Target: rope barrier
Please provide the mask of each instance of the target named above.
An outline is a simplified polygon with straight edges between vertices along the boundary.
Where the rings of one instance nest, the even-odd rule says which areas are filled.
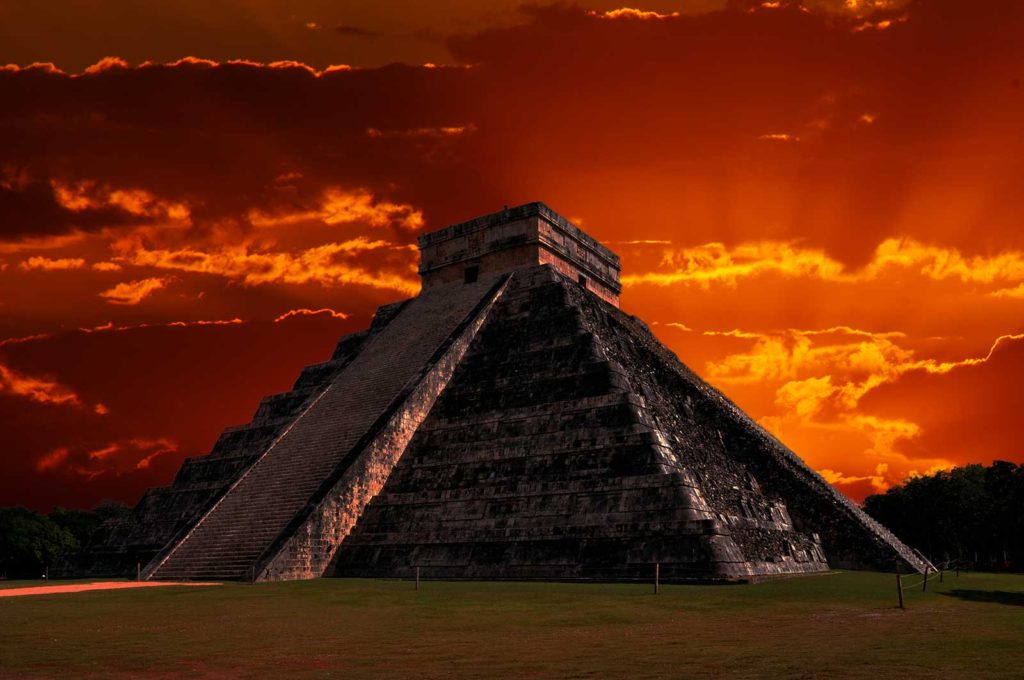
[[[903,593],[922,585],[938,576],[941,583],[942,575],[947,571],[956,563],[955,568],[958,574],[962,567],[958,561],[952,560],[947,560],[938,565],[926,570],[922,579],[913,583],[906,585],[903,582],[904,575],[897,574],[897,578],[899,591],[899,604],[900,608],[904,608],[904,600]],[[913,577],[909,573],[906,577]],[[933,576],[933,578],[929,580],[929,576]]]
[[[902,585],[901,581],[901,586],[904,591],[906,591],[920,585],[925,582],[923,578],[922,580],[912,584],[908,585]]]

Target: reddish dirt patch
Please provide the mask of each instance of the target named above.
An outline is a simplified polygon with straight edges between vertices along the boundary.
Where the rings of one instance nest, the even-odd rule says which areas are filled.
[[[145,582],[102,582],[79,584],[36,586],[20,588],[0,589],[0,597],[71,593],[91,591],[151,587],[176,586],[218,586],[223,584],[212,582]]]

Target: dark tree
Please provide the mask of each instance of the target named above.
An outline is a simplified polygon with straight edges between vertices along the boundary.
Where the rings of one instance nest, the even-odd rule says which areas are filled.
[[[1024,570],[1024,467],[1005,461],[995,461],[990,467],[974,464],[930,475],[914,477],[882,494],[869,496],[863,506],[869,514],[887,526],[903,541],[920,550],[934,562],[953,559],[971,563],[980,568]]]
[[[61,528],[71,533],[77,546],[88,545],[103,520],[95,512],[79,509],[65,509],[59,506],[55,506],[48,516],[51,521]]]
[[[76,541],[72,532],[60,526],[44,515],[21,508],[0,509],[0,575],[5,575],[10,578],[38,578],[65,552],[75,547]]]
[[[22,508],[0,508],[0,578],[39,578],[50,568],[60,565],[62,571],[67,571],[66,558],[77,550],[101,540],[108,522],[115,521],[131,511],[126,506],[115,503],[103,503],[93,511],[55,507],[48,516]]]

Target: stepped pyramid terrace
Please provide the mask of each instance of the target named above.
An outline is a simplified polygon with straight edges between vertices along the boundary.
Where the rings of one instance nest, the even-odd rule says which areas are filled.
[[[925,570],[927,562],[835,489],[716,389],[704,382],[654,337],[643,322],[619,309],[620,260],[613,252],[541,203],[530,202],[420,236],[422,291],[417,297],[380,307],[368,329],[342,338],[329,360],[303,369],[291,391],[264,398],[250,423],[225,430],[209,455],[186,460],[170,486],[147,490],[129,519],[111,527],[108,538],[79,567],[91,573],[134,573],[138,562],[146,579],[286,580],[320,577],[409,577],[418,569],[424,579],[649,580],[657,563],[663,581],[737,581],[842,568]]]

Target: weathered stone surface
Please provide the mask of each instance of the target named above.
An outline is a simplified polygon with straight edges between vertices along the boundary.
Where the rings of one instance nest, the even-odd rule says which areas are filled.
[[[494,295],[497,282],[492,278],[452,290],[425,293],[405,305],[364,344],[357,355],[238,479],[224,495],[183,535],[178,537],[149,564],[144,575],[151,578],[262,578],[262,572],[256,573],[259,561],[284,532],[299,529],[291,523],[318,495],[325,480],[344,469],[350,482],[360,490],[350,497],[346,510],[357,513],[375,487],[373,477],[387,475],[388,463],[383,457],[367,461],[359,453],[370,444],[364,439],[376,426],[383,413],[402,410],[407,416],[417,405],[409,401],[410,386],[424,382],[437,358],[436,353],[457,332],[468,317],[476,316],[482,300]],[[275,561],[271,566],[292,577],[310,574]]]
[[[480,217],[423,235],[419,239],[421,254],[420,272],[425,290],[441,285],[464,282],[467,269],[472,269],[481,276],[510,271],[542,264],[549,264],[599,297],[618,307],[620,291],[620,262],[617,255],[542,203],[534,202]]]
[[[453,333],[378,419],[380,427],[372,427],[350,453],[351,460],[342,462],[321,486],[318,492],[263,554],[255,565],[256,579],[277,580],[312,578],[322,576],[337,548],[349,533],[372,498],[378,494],[412,438],[446,386],[496,301],[504,291],[508,278],[506,274],[491,290],[473,312]]]
[[[814,533],[795,530],[783,499],[764,495],[753,475],[726,453],[713,426],[705,442],[698,433],[676,433],[673,428],[704,430],[698,421],[679,422],[676,401],[697,395],[695,386],[671,385],[678,392],[666,395],[656,376],[673,368],[642,354],[637,330],[623,327],[631,318],[593,296],[548,266],[517,271],[458,370],[384,486],[338,551],[333,574],[409,576],[416,566],[426,578],[649,578],[656,562],[664,579],[729,579],[828,569],[821,545]]]
[[[661,345],[641,321],[618,310],[618,257],[541,204],[527,204],[422,236],[424,290],[417,298],[381,307],[368,331],[343,338],[330,361],[305,369],[291,392],[266,398],[248,426],[227,429],[209,456],[186,461],[171,487],[147,491],[130,521],[117,528],[92,564],[123,567],[150,556],[146,578],[294,579],[321,576],[410,576],[417,567],[425,578],[548,579],[649,579],[657,562],[663,580],[739,580],[846,567],[890,568],[896,560],[920,570],[926,564]]]
[[[138,563],[144,566],[181,531],[187,529],[252,463],[358,353],[364,342],[383,326],[394,305],[381,308],[371,330],[345,336],[339,342],[329,361],[306,367],[298,377],[292,391],[264,398],[249,424],[226,428],[208,456],[186,459],[170,486],[147,489],[128,519],[109,526],[104,542],[65,565],[66,575],[135,575]]]

